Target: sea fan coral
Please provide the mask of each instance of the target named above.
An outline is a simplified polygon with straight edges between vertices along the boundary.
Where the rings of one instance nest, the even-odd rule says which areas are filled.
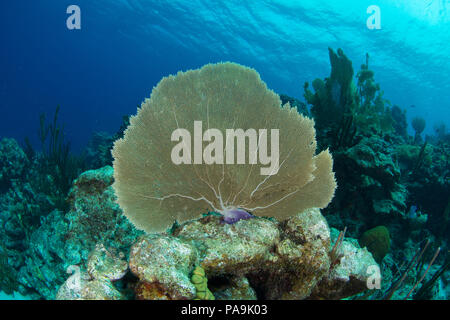
[[[214,211],[227,217],[246,211],[256,215],[273,216],[282,219],[312,207],[325,208],[333,197],[336,185],[332,168],[332,158],[328,150],[315,155],[316,147],[314,121],[301,115],[288,104],[282,106],[278,95],[268,89],[255,70],[233,63],[208,64],[200,69],[183,72],[162,79],[152,92],[151,98],[144,101],[136,116],[131,117],[123,138],[116,141],[112,152],[114,159],[114,187],[119,203],[125,214],[138,228],[151,232],[162,231],[176,220],[180,222],[198,217],[201,212]],[[222,163],[214,157],[235,143],[235,137],[227,134],[226,141],[221,144],[217,141],[227,129],[243,130],[246,136],[242,142],[256,145],[255,154],[248,152],[227,157],[227,163]],[[194,133],[193,142],[184,140],[180,153],[185,161],[175,164],[172,157],[175,146],[173,132],[194,132],[199,120],[203,125],[204,134],[198,139],[198,133]],[[267,154],[261,154],[262,145],[269,146],[272,154],[278,152],[278,158],[271,154],[273,169],[267,174]],[[263,134],[275,130],[279,133],[278,140],[264,138]],[[252,141],[251,132],[260,132],[257,141]]]

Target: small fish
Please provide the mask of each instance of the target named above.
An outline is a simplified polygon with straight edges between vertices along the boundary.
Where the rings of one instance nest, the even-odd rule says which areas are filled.
[[[416,106],[414,105],[410,105],[410,108],[416,108]]]

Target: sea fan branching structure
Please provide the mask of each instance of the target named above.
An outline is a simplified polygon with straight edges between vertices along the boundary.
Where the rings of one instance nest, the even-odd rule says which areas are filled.
[[[132,117],[123,138],[116,141],[113,149],[115,181],[113,185],[118,201],[124,213],[135,226],[148,232],[163,231],[175,221],[180,222],[199,217],[202,212],[214,211],[231,220],[245,213],[261,216],[270,216],[282,219],[312,207],[325,208],[332,199],[336,186],[332,165],[332,157],[327,150],[316,155],[314,121],[301,115],[288,104],[282,106],[278,95],[268,89],[255,70],[233,63],[208,64],[198,70],[192,70],[163,78],[153,90],[150,99],[146,99],[138,110],[137,115]],[[237,138],[225,132],[240,129],[249,135],[245,139],[249,147],[252,143],[250,133],[257,132],[256,149],[249,148],[245,155],[226,155],[228,161],[210,161],[219,153],[224,154],[231,149],[227,149]],[[174,148],[181,145],[174,140],[174,132],[194,132],[198,123],[202,124],[203,135],[192,134],[192,141],[180,139],[183,143],[179,151],[184,161],[173,161]],[[263,144],[274,153],[278,151],[277,157],[273,157],[275,168],[267,174],[268,163],[260,153]],[[271,132],[274,138],[275,129],[278,134],[277,139],[263,139],[263,133]]]

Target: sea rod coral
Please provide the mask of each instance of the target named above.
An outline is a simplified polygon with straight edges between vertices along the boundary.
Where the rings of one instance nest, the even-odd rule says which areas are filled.
[[[114,188],[120,205],[124,213],[135,226],[149,232],[163,231],[175,221],[181,222],[198,217],[200,213],[208,211],[218,212],[232,221],[238,216],[249,213],[261,216],[273,216],[283,219],[309,208],[325,208],[333,197],[336,184],[332,167],[332,158],[327,149],[315,156],[316,148],[314,121],[301,115],[287,103],[282,106],[279,96],[269,89],[255,70],[233,63],[208,64],[200,69],[183,72],[162,79],[152,92],[150,99],[146,99],[138,110],[137,115],[130,118],[130,125],[126,130],[123,138],[116,141],[112,152],[114,159]],[[274,140],[268,141],[260,133],[276,129],[279,133],[277,174],[260,175],[260,171],[268,162],[255,163],[252,152],[236,155],[237,161],[203,163],[195,161],[200,149],[200,157],[212,159],[218,152],[222,153],[230,147],[248,140],[249,146],[256,145],[261,159],[261,145],[274,147]],[[171,157],[174,145],[172,132],[182,129],[193,132],[199,120],[207,130],[200,139],[192,143],[194,152],[190,152],[190,146],[179,151],[186,163],[175,164]],[[219,142],[217,132],[225,132],[232,129],[243,132],[245,137],[239,141],[239,137],[228,134],[225,142]],[[259,138],[251,135],[255,132],[259,132]]]

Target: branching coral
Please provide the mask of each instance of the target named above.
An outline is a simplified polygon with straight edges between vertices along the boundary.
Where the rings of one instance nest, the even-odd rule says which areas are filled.
[[[342,49],[338,49],[336,53],[329,47],[329,56],[331,67],[331,72],[329,77],[324,80],[316,79],[312,82],[314,93],[308,89],[309,85],[306,82],[304,88],[305,92],[304,96],[307,103],[311,104],[311,113],[316,121],[319,131],[327,128],[331,128],[336,131],[342,123],[347,117],[351,115],[356,106],[356,90],[352,81],[354,73],[352,63],[343,52]]]
[[[209,64],[200,69],[183,72],[165,78],[154,88],[150,99],[146,99],[136,115],[132,117],[123,138],[116,141],[113,149],[115,182],[113,186],[124,213],[138,228],[148,231],[162,231],[176,220],[180,222],[194,218],[207,210],[212,210],[226,216],[245,211],[253,214],[285,218],[311,207],[325,208],[333,197],[336,184],[332,170],[332,158],[327,149],[315,156],[316,146],[314,121],[303,116],[288,104],[282,106],[278,95],[268,89],[255,70],[233,63]],[[250,151],[245,156],[245,164],[175,164],[171,157],[171,150],[174,145],[170,138],[174,131],[182,128],[192,132],[195,121],[203,121],[204,127],[211,128],[224,132],[228,129],[257,130],[279,129],[278,174],[261,175],[260,170],[266,166],[251,161],[253,156]],[[223,146],[224,150],[235,140],[227,138]],[[195,153],[184,155],[189,160],[196,157]],[[264,142],[260,135],[258,141],[259,146]]]
[[[415,131],[415,136],[414,141],[416,144],[420,144],[422,140],[421,135],[421,134],[424,130],[426,125],[426,123],[424,119],[420,117],[415,117],[414,119],[413,117],[411,124],[413,128]]]
[[[41,144],[42,152],[37,159],[38,163],[37,174],[31,178],[31,182],[32,186],[48,195],[52,200],[57,208],[64,210],[68,208],[65,199],[72,185],[73,180],[85,169],[84,154],[76,155],[71,152],[70,143],[66,141],[64,131],[64,126],[59,124],[58,118],[60,109],[58,105],[53,116],[53,121],[47,125],[46,116],[43,112],[40,116],[40,125],[38,133]],[[27,155],[32,158],[36,154],[28,142],[27,151]]]
[[[320,144],[323,138],[327,139],[333,151],[352,147],[358,142],[356,138],[359,134],[372,134],[379,131],[384,132],[392,131],[393,121],[389,101],[383,98],[383,92],[374,79],[374,72],[368,69],[369,58],[366,54],[366,64],[361,65],[361,69],[356,75],[356,85],[353,79],[354,70],[351,62],[341,48],[335,52],[329,47],[329,54],[331,69],[330,76],[322,80],[317,78],[312,82],[313,92],[309,89],[309,83],[304,84],[304,96],[307,103],[311,105],[311,112],[316,122],[316,126],[320,134],[319,139]]]

